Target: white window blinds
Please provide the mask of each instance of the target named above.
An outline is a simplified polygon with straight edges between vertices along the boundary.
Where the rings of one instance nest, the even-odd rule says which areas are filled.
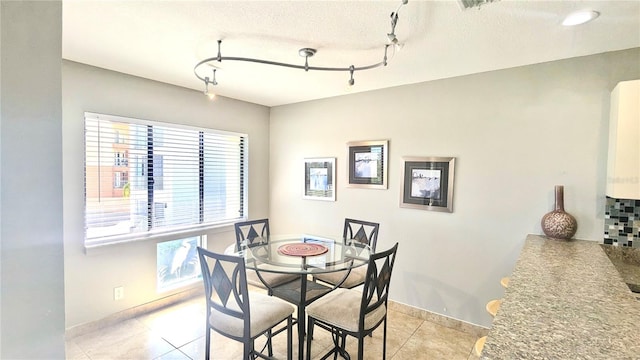
[[[85,245],[88,247],[133,240],[153,235],[232,223],[244,218],[245,209],[246,179],[245,162],[247,135],[90,113],[85,113],[85,224],[86,232]]]

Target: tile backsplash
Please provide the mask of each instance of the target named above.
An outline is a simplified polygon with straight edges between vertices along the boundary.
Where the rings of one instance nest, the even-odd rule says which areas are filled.
[[[604,234],[604,244],[608,244],[622,246],[627,246],[636,248],[640,248],[640,200],[626,199],[618,199],[607,197],[606,200],[605,217]]]

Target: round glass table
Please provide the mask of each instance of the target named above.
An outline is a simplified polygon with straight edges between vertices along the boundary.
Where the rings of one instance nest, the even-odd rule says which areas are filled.
[[[246,268],[255,270],[261,280],[272,295],[283,299],[297,306],[298,314],[297,318],[299,347],[298,351],[299,359],[303,359],[306,314],[305,310],[306,306],[337,287],[332,285],[315,282],[313,278],[314,274],[344,271],[346,279],[351,269],[367,264],[370,256],[370,246],[355,240],[337,240],[306,235],[277,237],[256,238],[250,243],[242,244],[239,250],[235,243],[227,248],[226,253],[241,256],[245,259]],[[299,279],[275,286],[270,287],[266,281],[259,275],[263,272],[301,275]]]

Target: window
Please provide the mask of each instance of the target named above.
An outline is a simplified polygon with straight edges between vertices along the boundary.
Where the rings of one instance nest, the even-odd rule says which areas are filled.
[[[228,224],[244,219],[246,204],[246,157],[247,137],[241,134],[91,113],[85,113],[85,223],[86,231],[85,246],[89,247],[118,242],[129,241],[154,235],[179,232]]]
[[[202,246],[206,247],[206,235],[161,242],[156,245],[157,253],[156,257],[157,261],[156,271],[157,277],[157,290],[160,292],[177,288],[178,287],[200,281],[201,277],[200,266],[197,251],[197,246]]]
[[[115,173],[114,171],[114,183],[113,187],[117,189],[122,188],[123,188],[126,182],[126,173],[116,171]]]
[[[118,167],[122,166],[124,167],[128,166],[128,160],[126,152],[115,152],[114,155],[114,166],[118,166]]]

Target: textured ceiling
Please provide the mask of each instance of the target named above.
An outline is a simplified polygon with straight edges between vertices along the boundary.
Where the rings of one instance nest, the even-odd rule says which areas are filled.
[[[194,76],[193,67],[200,60],[217,55],[216,40],[222,39],[222,56],[249,57],[303,65],[305,60],[298,55],[298,48],[309,47],[317,49],[317,54],[308,61],[311,66],[349,67],[381,62],[390,26],[390,14],[398,8],[400,1],[96,1],[63,0],[63,58],[104,68],[202,91],[205,86]],[[479,8],[463,10],[457,1],[410,1],[400,9],[396,33],[403,46],[389,61],[388,66],[355,73],[355,86],[350,89],[347,85],[349,74],[344,72],[323,72],[298,70],[258,64],[227,61],[219,64],[215,92],[220,95],[269,106],[274,106],[364,91],[630,48],[640,47],[640,1],[504,0],[486,4]],[[565,27],[560,24],[566,14],[579,9],[594,9],[602,14],[594,22],[574,27]]]

